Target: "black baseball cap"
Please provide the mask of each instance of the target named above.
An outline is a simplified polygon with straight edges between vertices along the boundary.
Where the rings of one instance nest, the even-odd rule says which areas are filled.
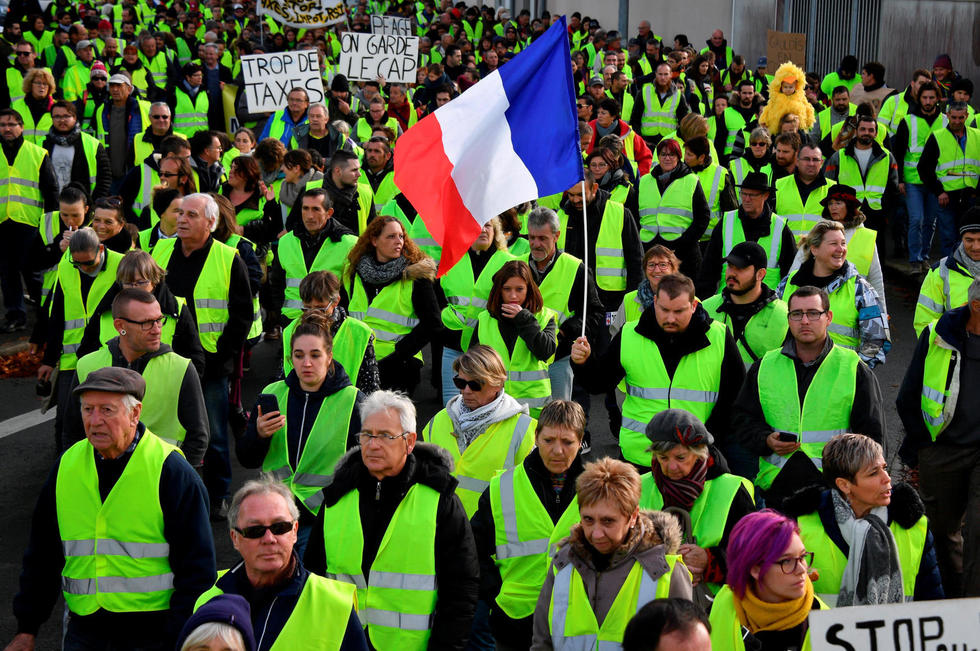
[[[734,267],[742,269],[751,266],[757,269],[766,268],[767,264],[767,258],[764,250],[757,242],[745,241],[734,246],[728,256],[724,257],[724,262],[726,262]]]

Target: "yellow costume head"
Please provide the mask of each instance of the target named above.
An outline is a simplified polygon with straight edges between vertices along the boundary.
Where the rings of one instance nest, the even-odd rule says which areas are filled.
[[[815,122],[815,113],[811,104],[807,101],[804,90],[805,84],[805,72],[791,62],[785,62],[778,67],[769,89],[770,97],[759,118],[759,123],[764,126],[774,135],[778,133],[780,121],[783,116],[790,113],[800,116],[800,131],[809,132]]]

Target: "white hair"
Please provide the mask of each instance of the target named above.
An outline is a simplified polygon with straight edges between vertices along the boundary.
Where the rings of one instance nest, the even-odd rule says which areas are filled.
[[[196,647],[203,646],[213,641],[219,641],[234,651],[245,651],[245,644],[241,632],[235,627],[225,623],[213,621],[204,623],[195,628],[187,637],[181,647],[179,651],[188,651]]]
[[[416,409],[412,401],[405,393],[387,390],[377,390],[366,397],[359,407],[360,418],[362,423],[371,415],[388,410],[394,410],[398,415],[401,427],[404,432],[416,432],[417,418]]]
[[[542,228],[546,226],[550,228],[553,233],[558,233],[561,227],[559,219],[556,212],[549,208],[542,206],[538,206],[531,211],[528,216],[528,228]]]
[[[300,514],[293,495],[290,488],[270,474],[263,474],[257,479],[247,481],[234,495],[228,510],[228,521],[230,530],[234,530],[237,526],[238,519],[242,503],[249,497],[255,495],[275,494],[282,497],[293,520],[298,520]]]
[[[217,202],[209,194],[203,193],[192,193],[184,197],[184,202],[194,199],[202,199],[204,202],[204,213],[206,218],[211,222],[210,231],[214,232],[217,227],[219,215],[219,208]]]
[[[131,394],[127,393],[121,395],[122,402],[126,410],[131,411],[137,407],[141,405],[141,401]]]

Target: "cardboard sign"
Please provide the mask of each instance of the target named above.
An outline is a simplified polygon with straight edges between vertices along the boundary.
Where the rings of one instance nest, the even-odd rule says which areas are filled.
[[[792,62],[801,68],[806,69],[806,34],[800,33],[793,33],[767,30],[767,70],[769,74],[774,74],[780,64],[788,61]]]
[[[271,15],[277,22],[290,26],[300,28],[310,28],[325,27],[346,21],[346,11],[343,1],[333,4],[331,0],[257,0],[256,10],[258,15]]]
[[[408,36],[414,36],[410,18],[391,16],[371,15],[371,30],[373,34]]]
[[[307,91],[311,103],[323,102],[324,94],[318,57],[316,50],[303,50],[299,51],[242,56],[241,60],[245,89],[247,106],[250,113],[258,113],[278,110],[286,106],[288,93],[295,88],[301,88]]]
[[[413,36],[387,35],[345,32],[341,34],[340,73],[345,75],[348,80],[374,80],[381,76],[388,82],[403,83],[414,83],[417,79],[419,37]]]
[[[980,598],[931,601],[900,604],[838,608],[810,612],[810,637],[813,651],[861,651],[870,650],[909,651],[975,651],[980,647]]]

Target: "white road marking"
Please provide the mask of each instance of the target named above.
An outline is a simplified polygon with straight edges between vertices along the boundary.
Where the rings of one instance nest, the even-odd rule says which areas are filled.
[[[56,410],[52,409],[41,415],[40,409],[36,410],[10,418],[4,421],[0,422],[0,439],[54,419]]]

